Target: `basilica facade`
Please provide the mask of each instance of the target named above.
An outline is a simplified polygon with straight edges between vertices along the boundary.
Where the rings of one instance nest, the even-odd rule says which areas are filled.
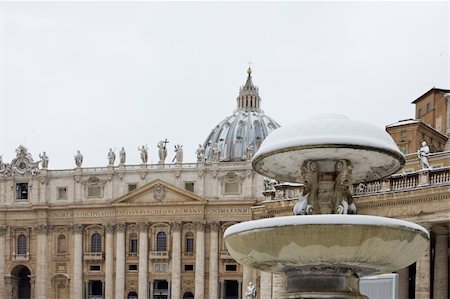
[[[73,299],[127,298],[178,299],[241,299],[249,282],[256,283],[258,299],[276,299],[286,292],[286,280],[283,275],[259,272],[237,263],[229,254],[223,240],[224,230],[232,224],[244,221],[292,214],[292,209],[303,189],[302,185],[265,180],[251,168],[251,158],[268,134],[279,127],[278,123],[263,112],[258,88],[252,83],[252,74],[249,68],[246,83],[240,88],[235,111],[213,128],[197,151],[197,163],[183,163],[182,148],[178,148],[176,163],[166,163],[165,142],[159,143],[159,163],[148,165],[146,148],[140,148],[142,164],[127,165],[125,150],[117,154],[110,152],[108,166],[95,168],[84,165],[82,153],[76,153],[74,168],[68,170],[48,169],[48,155],[32,153],[23,145],[18,145],[13,161],[0,161],[0,298]],[[387,126],[387,130],[393,137],[406,156],[406,165],[399,173],[381,181],[367,182],[354,186],[353,192],[359,213],[399,218],[418,223],[429,229],[432,237],[429,248],[416,263],[399,272],[399,298],[448,298],[448,237],[450,218],[450,154],[448,141],[450,134],[450,98],[448,90],[433,89],[413,102],[418,108],[415,118]],[[416,152],[419,140],[428,142],[432,150],[427,156],[430,167],[421,167]]]

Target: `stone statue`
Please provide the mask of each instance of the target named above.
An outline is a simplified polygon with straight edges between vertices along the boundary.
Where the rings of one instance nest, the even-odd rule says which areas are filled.
[[[83,156],[80,151],[81,150],[77,150],[77,154],[74,157],[76,166],[79,167],[81,167],[83,160]]]
[[[125,164],[126,160],[126,153],[124,147],[122,147],[119,153],[120,163],[121,164]]]
[[[275,186],[278,182],[276,180],[265,177],[263,181],[264,183],[264,187],[265,191],[276,191]]]
[[[212,160],[215,162],[219,162],[220,158],[220,150],[217,143],[214,143],[213,147],[212,148]]]
[[[418,150],[418,151],[417,155],[422,169],[430,169],[431,167],[428,161],[428,156],[430,152],[429,146],[428,146],[426,141],[422,141],[421,145],[423,146]]]
[[[199,146],[197,150],[196,151],[197,158],[197,162],[202,162],[204,159],[205,154],[205,150],[203,146],[200,143]]]
[[[183,160],[183,146],[181,145],[175,145],[175,150],[174,148],[175,156],[173,160],[172,161],[173,163],[174,159],[177,164],[181,164]]]
[[[148,148],[146,146],[142,145],[142,148],[138,147],[138,149],[140,152],[140,156],[143,164],[146,164],[148,160]]]
[[[48,168],[48,164],[49,160],[48,156],[47,156],[45,151],[44,150],[42,154],[39,154],[39,156],[41,160],[41,167],[42,169],[46,169]]]
[[[158,151],[159,160],[159,164],[164,164],[164,162],[167,156],[167,152],[166,145],[168,142],[166,138],[164,141],[159,141],[157,147],[158,145],[159,150]]]
[[[254,148],[252,144],[250,142],[247,148],[247,160],[251,160],[254,154]]]
[[[114,164],[116,156],[114,151],[110,148],[107,156],[109,164],[109,166],[115,165]]]
[[[256,288],[252,282],[249,282],[249,283],[246,289],[245,294],[245,299],[256,299]]]

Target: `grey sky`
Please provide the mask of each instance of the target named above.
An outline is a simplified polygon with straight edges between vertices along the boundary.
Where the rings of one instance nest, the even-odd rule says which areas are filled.
[[[260,89],[263,110],[282,125],[326,112],[343,113],[354,119],[365,120],[381,127],[401,119],[414,117],[414,109],[410,102],[432,87],[449,88],[449,2],[287,2],[283,3],[263,2],[193,3],[181,2],[0,2],[0,43],[1,47],[0,72],[0,154],[7,163],[15,156],[14,149],[20,144],[27,146],[37,161],[39,152],[45,150],[50,158],[49,168],[74,168],[73,156],[78,148],[84,155],[84,166],[106,166],[108,148],[126,147],[129,164],[139,164],[138,145],[149,144],[150,162],[157,162],[157,141],[166,138],[170,140],[168,160],[173,160],[173,144],[184,144],[186,162],[195,160],[194,150],[207,136],[212,128],[235,109],[239,86],[245,83],[247,62],[252,61],[253,79]]]

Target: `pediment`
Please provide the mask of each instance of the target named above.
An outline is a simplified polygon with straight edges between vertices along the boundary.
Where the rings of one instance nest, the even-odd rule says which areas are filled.
[[[133,205],[140,204],[203,204],[208,203],[206,199],[191,192],[161,180],[157,179],[114,200],[111,204],[119,204],[117,205],[129,204]]]

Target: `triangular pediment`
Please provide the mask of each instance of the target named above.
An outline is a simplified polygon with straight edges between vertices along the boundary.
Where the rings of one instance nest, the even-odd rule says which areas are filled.
[[[112,204],[117,205],[129,204],[133,205],[144,204],[202,204],[208,203],[206,199],[191,192],[166,182],[159,179],[157,179],[120,197],[112,201]]]

